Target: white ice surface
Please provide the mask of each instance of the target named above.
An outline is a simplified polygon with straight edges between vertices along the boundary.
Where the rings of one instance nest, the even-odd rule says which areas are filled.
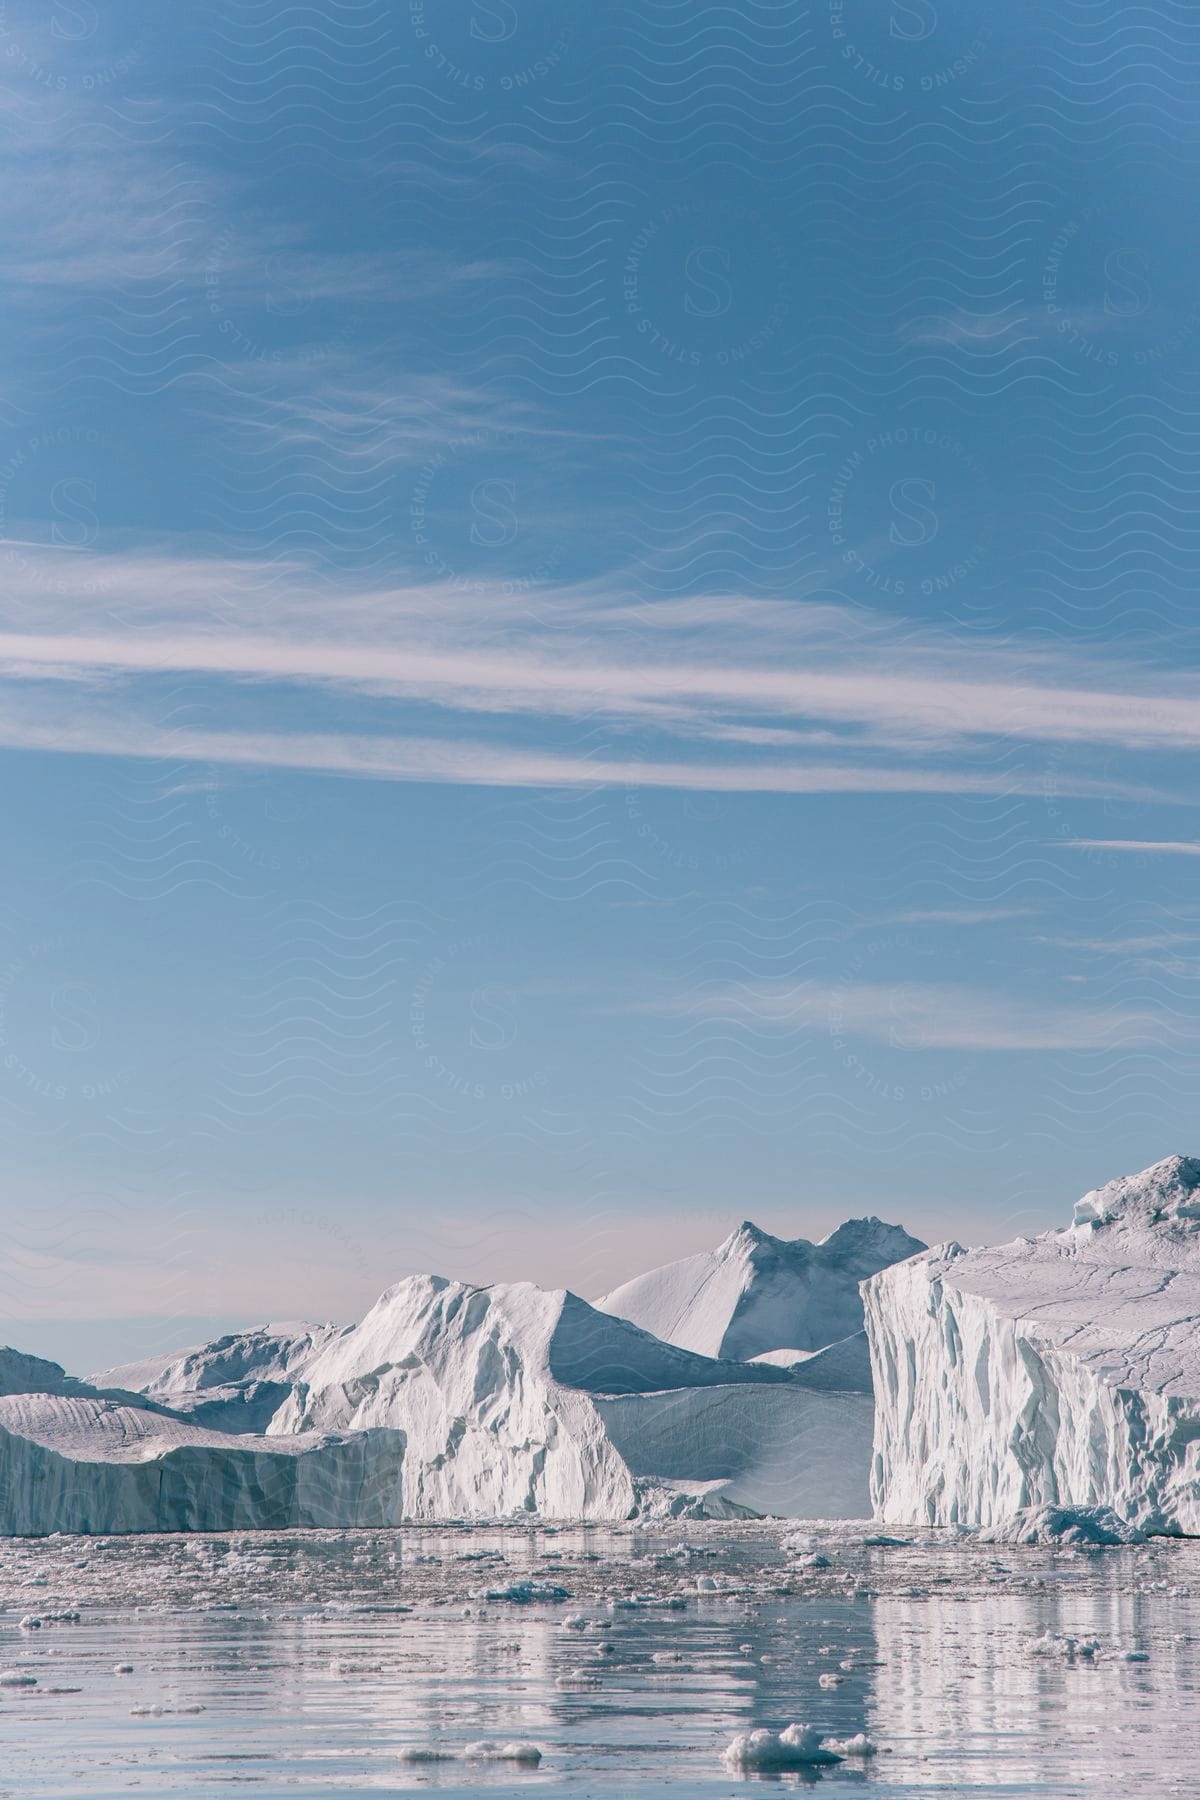
[[[775,1238],[746,1221],[713,1252],[700,1253],[661,1267],[620,1286],[595,1303],[600,1310],[628,1319],[669,1343],[709,1356],[748,1359],[781,1349],[816,1351],[860,1332],[864,1323],[858,1283],[882,1268],[926,1248],[899,1227],[873,1218],[847,1220],[819,1243]]]
[[[287,1396],[291,1386],[309,1361],[351,1327],[303,1322],[283,1322],[230,1334],[212,1342],[104,1370],[87,1378],[92,1387],[142,1393],[188,1415],[195,1423],[233,1432],[261,1432]]]
[[[995,1524],[1031,1506],[1108,1507],[1143,1530],[1200,1533],[1200,1161],[1176,1156],[1084,1196],[1070,1228],[971,1252],[950,1244],[876,1275],[864,1288],[877,1400],[872,1489],[882,1518],[894,1522]]]
[[[180,1417],[99,1396],[25,1394],[0,1397],[0,1533],[13,1534],[64,1532],[124,1532],[392,1524],[399,1521],[399,1472],[403,1435],[389,1431],[351,1439],[317,1433],[278,1441],[199,1428]]]
[[[808,1391],[781,1369],[711,1359],[674,1347],[570,1294],[519,1283],[480,1288],[435,1277],[413,1277],[388,1290],[359,1326],[330,1344],[309,1366],[269,1427],[271,1437],[298,1430],[398,1427],[405,1432],[404,1509],[413,1518],[490,1517],[526,1513],[563,1518],[622,1519],[636,1510],[677,1510],[691,1501],[707,1513],[803,1511],[832,1517],[848,1507],[865,1514],[871,1416],[864,1398]]]

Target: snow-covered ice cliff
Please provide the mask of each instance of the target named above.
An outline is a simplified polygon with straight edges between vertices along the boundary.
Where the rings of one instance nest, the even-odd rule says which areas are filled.
[[[951,1243],[875,1275],[863,1288],[876,1395],[872,1491],[879,1514],[889,1522],[996,1524],[1026,1507],[1043,1505],[1108,1506],[1143,1531],[1200,1532],[1200,1163],[1178,1155],[1084,1195],[1068,1228],[971,1252]]]
[[[707,1356],[748,1360],[775,1351],[814,1352],[863,1330],[859,1283],[879,1270],[927,1248],[900,1227],[873,1217],[847,1220],[820,1242],[780,1239],[745,1221],[714,1251],[690,1256],[632,1279],[595,1302],[600,1310],[625,1318],[666,1341]]]
[[[833,1396],[779,1368],[713,1359],[676,1348],[568,1293],[521,1283],[476,1287],[438,1277],[412,1277],[389,1289],[358,1327],[330,1343],[306,1368],[268,1430],[272,1437],[297,1430],[401,1427],[405,1433],[404,1508],[413,1517],[488,1517],[523,1512],[563,1518],[620,1519],[637,1509],[668,1510],[692,1497],[709,1513],[866,1514],[871,1405],[860,1395]]]
[[[0,1397],[0,1532],[7,1534],[98,1533],[255,1528],[381,1526],[399,1522],[403,1434],[392,1431],[348,1437],[321,1433],[277,1441],[201,1428],[171,1413],[87,1391],[71,1395],[32,1393]]]

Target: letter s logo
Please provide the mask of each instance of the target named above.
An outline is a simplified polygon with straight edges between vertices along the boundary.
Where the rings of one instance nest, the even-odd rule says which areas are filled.
[[[890,21],[890,33],[892,37],[912,42],[919,42],[931,36],[937,27],[937,12],[931,0],[893,0]]]
[[[55,1050],[78,1054],[94,1049],[100,1038],[95,996],[90,987],[77,983],[64,983],[57,987],[51,995],[51,1010],[54,1020],[51,1032],[52,1043]]]
[[[926,997],[903,986],[894,990],[891,997],[890,1012],[894,1022],[889,1029],[889,1043],[893,1048],[903,1050],[923,1050],[929,1048],[930,1005]]]
[[[83,4],[66,4],[64,0],[58,0],[50,25],[51,34],[62,41],[78,42],[94,35],[98,26],[97,8],[88,0]]]
[[[473,990],[470,1001],[470,1009],[474,1022],[470,1028],[469,1041],[473,1049],[500,1050],[509,1048],[516,1039],[517,1029],[515,1016],[504,1002],[512,998],[511,990],[485,987]]]
[[[1104,310],[1112,318],[1133,318],[1142,316],[1150,310],[1152,293],[1148,278],[1149,258],[1143,250],[1124,249],[1110,253],[1104,264],[1106,280]]]
[[[99,521],[92,507],[96,499],[96,483],[83,477],[67,477],[56,482],[51,490],[51,505],[55,516],[51,535],[55,543],[75,548],[82,548],[94,542],[99,528]]]
[[[714,318],[729,312],[733,299],[733,287],[728,277],[732,261],[729,251],[717,245],[703,245],[690,250],[685,263],[686,286],[684,302],[684,310],[693,317]]]
[[[483,0],[477,0],[472,15],[470,28],[471,36],[484,42],[496,44],[507,41],[515,35],[518,27],[518,15],[515,7],[506,0],[489,0],[489,4],[483,4]],[[480,23],[481,17],[488,23],[490,30]]]
[[[488,548],[499,548],[512,543],[518,535],[519,523],[514,507],[516,484],[507,480],[490,478],[477,483],[471,494],[471,504],[476,516],[470,528],[470,541],[477,546]]]
[[[889,528],[889,541],[895,546],[911,548],[930,542],[938,534],[939,522],[933,503],[936,499],[936,486],[930,479],[910,477],[894,483],[890,491],[890,499],[894,516]],[[908,528],[902,530],[900,520]]]

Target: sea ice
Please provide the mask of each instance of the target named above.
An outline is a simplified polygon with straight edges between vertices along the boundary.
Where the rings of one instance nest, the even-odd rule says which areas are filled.
[[[812,1725],[792,1723],[779,1733],[763,1729],[737,1735],[722,1753],[722,1759],[728,1767],[744,1771],[765,1772],[833,1764],[842,1760],[841,1754],[822,1740],[820,1732]]]
[[[1120,1517],[1108,1506],[1074,1507],[1051,1505],[1024,1509],[1003,1522],[979,1533],[981,1543],[1012,1545],[1037,1545],[1059,1543],[1078,1546],[1107,1547],[1144,1543],[1147,1534]]]

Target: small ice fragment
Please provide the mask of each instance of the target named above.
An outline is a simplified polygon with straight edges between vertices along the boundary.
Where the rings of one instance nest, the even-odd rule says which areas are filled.
[[[0,1687],[31,1687],[37,1685],[36,1677],[16,1669],[0,1671]]]
[[[834,1689],[843,1684],[845,1679],[843,1675],[835,1673],[823,1673],[819,1678],[819,1686],[825,1689]]]
[[[843,1760],[838,1752],[825,1746],[817,1729],[810,1725],[793,1723],[778,1733],[763,1729],[737,1735],[722,1753],[722,1759],[729,1768],[750,1771],[764,1771],[833,1764]]]
[[[464,1754],[469,1759],[514,1762],[532,1766],[539,1764],[543,1755],[540,1747],[532,1742],[515,1740],[501,1743],[485,1740],[480,1740],[467,1744]]]
[[[514,1581],[503,1586],[485,1590],[471,1597],[491,1601],[508,1601],[518,1604],[526,1604],[536,1602],[559,1602],[569,1598],[568,1590],[555,1584],[547,1583],[540,1584],[528,1579]]]
[[[853,1736],[840,1740],[832,1738],[824,1740],[826,1747],[844,1757],[851,1758],[867,1758],[877,1754],[877,1746],[864,1733],[860,1732]]]

